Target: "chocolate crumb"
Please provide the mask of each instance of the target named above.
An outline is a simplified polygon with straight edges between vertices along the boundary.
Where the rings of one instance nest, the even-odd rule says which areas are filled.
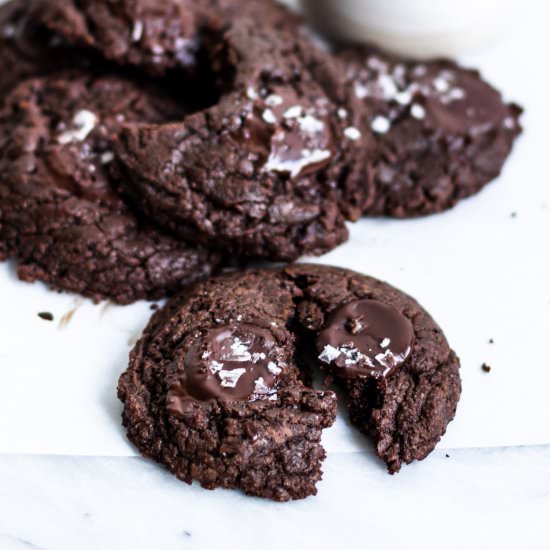
[[[37,316],[44,320],[49,321],[53,321],[54,319],[54,317],[52,313],[48,312],[41,312],[37,314],[39,315]]]
[[[445,458],[450,458],[450,455],[448,454],[444,455],[447,457]]]
[[[159,305],[155,303],[152,303],[150,306],[150,310],[155,311],[159,309]]]
[[[492,338],[489,339],[489,344],[493,344],[494,343],[494,339]]]
[[[489,373],[491,371],[491,367],[485,363],[481,367],[484,372]]]

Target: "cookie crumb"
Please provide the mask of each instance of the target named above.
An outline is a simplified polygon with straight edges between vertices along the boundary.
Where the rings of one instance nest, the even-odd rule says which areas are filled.
[[[481,367],[484,372],[489,373],[491,371],[491,367],[485,363],[483,363]]]
[[[38,315],[38,317],[44,320],[49,321],[53,321],[54,319],[54,317],[52,313],[48,312],[39,312]]]

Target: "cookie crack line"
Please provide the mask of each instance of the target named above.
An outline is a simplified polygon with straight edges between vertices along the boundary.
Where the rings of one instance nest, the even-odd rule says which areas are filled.
[[[318,369],[331,376],[344,395],[351,423],[374,442],[378,456],[386,462],[390,474],[398,471],[402,465],[424,458],[432,451],[453,418],[460,394],[459,362],[436,323],[412,298],[383,282],[348,270],[301,264],[289,267],[228,273],[196,284],[157,311],[131,354],[128,370],[119,379],[118,394],[123,404],[123,423],[130,439],[143,455],[157,461],[184,482],[198,481],[205,488],[223,487],[243,490],[247,494],[283,501],[315,495],[325,454],[320,434],[336,420],[336,397],[332,391],[312,389],[308,381],[310,369]]]

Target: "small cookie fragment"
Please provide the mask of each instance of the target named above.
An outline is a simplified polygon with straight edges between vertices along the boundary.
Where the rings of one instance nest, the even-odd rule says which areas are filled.
[[[53,321],[54,319],[54,317],[52,313],[48,312],[40,312],[37,314],[39,318],[40,318],[47,321]]]

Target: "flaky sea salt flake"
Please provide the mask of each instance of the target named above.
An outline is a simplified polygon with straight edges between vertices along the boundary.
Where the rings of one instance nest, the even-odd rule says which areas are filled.
[[[319,360],[325,363],[330,363],[335,360],[340,356],[342,352],[337,348],[330,345],[326,345],[319,356],[318,355]]]
[[[93,112],[86,110],[81,110],[73,117],[72,124],[74,128],[66,131],[59,135],[57,139],[58,143],[65,145],[69,143],[84,141],[95,127],[98,121],[97,117]]]
[[[349,127],[344,130],[344,135],[349,139],[356,141],[360,139],[362,135],[360,131],[357,128],[353,127]]]
[[[383,116],[379,115],[372,120],[371,127],[374,132],[379,133],[387,133],[391,126],[389,119]]]

